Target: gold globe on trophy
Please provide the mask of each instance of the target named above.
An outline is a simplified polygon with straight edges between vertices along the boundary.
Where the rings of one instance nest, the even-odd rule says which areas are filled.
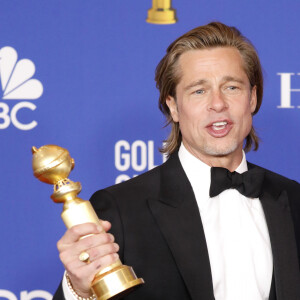
[[[91,222],[101,225],[97,215],[89,201],[83,200],[76,195],[81,192],[81,184],[78,182],[74,182],[67,178],[74,167],[74,161],[67,150],[61,147],[54,145],[45,145],[40,148],[32,147],[33,160],[32,165],[35,177],[45,183],[54,184],[54,191],[51,197],[54,202],[59,203],[63,203],[63,209],[61,216],[67,228],[80,224]],[[131,267],[123,265],[119,259],[118,261],[106,267],[99,270],[91,284],[91,288],[98,300],[114,299],[115,300],[126,295],[134,289],[144,283],[143,278],[138,278]]]
[[[172,24],[176,23],[177,19],[176,18],[176,11],[172,8],[171,1],[172,0],[152,0],[152,8],[148,10],[148,18],[147,16],[146,22],[156,24]]]

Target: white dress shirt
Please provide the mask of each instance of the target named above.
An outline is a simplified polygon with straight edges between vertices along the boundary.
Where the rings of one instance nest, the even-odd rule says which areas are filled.
[[[237,190],[233,189],[226,190],[217,196],[212,198],[209,197],[209,191],[211,179],[211,168],[191,154],[182,144],[179,151],[179,158],[183,168],[192,186],[199,209],[204,230],[209,256],[213,282],[214,295],[216,300],[268,300],[271,284],[273,268],[273,261],[270,240],[265,218],[261,203],[258,198],[250,199],[240,194]],[[242,173],[248,170],[244,151],[243,158],[235,172]]]
[[[209,197],[210,180],[210,167],[192,155],[182,144],[179,151],[179,158],[183,168],[192,186],[199,209],[204,229],[209,256],[213,282],[214,295],[216,300],[267,300],[269,295],[271,284],[273,268],[273,264],[270,240],[265,218],[261,203],[258,198],[252,199],[247,198],[234,189],[226,190],[217,196],[212,198]],[[68,286],[64,275],[63,284],[63,291],[66,300],[76,300]],[[244,152],[243,153],[243,158],[236,172],[241,173],[247,171],[247,164]]]

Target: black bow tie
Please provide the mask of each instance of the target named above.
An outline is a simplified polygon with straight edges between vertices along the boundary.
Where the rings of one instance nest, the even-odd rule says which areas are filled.
[[[249,198],[258,198],[261,194],[262,187],[264,176],[264,171],[258,168],[254,168],[248,171],[241,174],[235,172],[231,172],[225,168],[215,167],[211,167],[211,176],[210,197],[214,197],[218,195],[225,190],[233,188],[239,191],[243,195]]]

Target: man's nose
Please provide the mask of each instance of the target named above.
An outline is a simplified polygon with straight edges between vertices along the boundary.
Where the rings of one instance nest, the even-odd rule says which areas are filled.
[[[208,109],[211,110],[218,112],[222,112],[224,110],[228,108],[228,103],[227,103],[224,95],[222,95],[221,91],[212,91],[210,99]]]

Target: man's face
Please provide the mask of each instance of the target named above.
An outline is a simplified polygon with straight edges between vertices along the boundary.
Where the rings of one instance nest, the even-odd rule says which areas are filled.
[[[169,108],[174,122],[179,122],[183,142],[186,148],[197,157],[205,162],[210,161],[214,157],[225,157],[241,160],[242,156],[243,141],[250,131],[252,124],[252,114],[255,109],[257,101],[256,96],[256,87],[251,88],[248,78],[243,68],[243,63],[241,55],[237,49],[228,47],[197,50],[193,50],[183,53],[179,59],[179,67],[181,78],[179,83],[176,88],[176,100],[172,97],[168,96],[167,103]]]

